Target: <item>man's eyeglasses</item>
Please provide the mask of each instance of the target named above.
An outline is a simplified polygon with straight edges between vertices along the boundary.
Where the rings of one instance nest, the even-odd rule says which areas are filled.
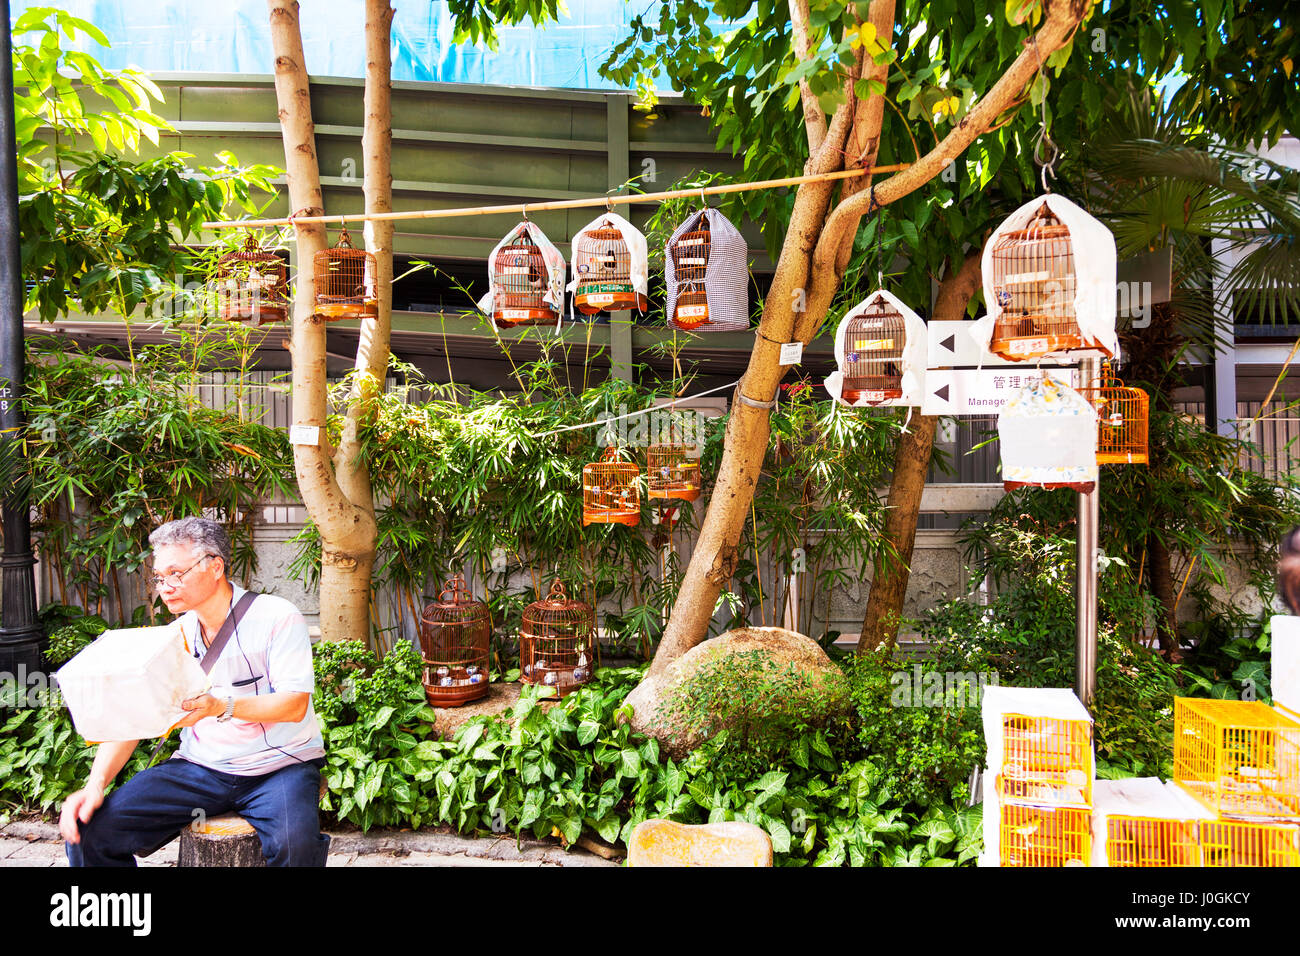
[[[184,576],[197,567],[204,561],[216,555],[210,553],[203,556],[191,567],[179,572],[174,572],[164,575],[152,575],[150,580],[154,589],[159,589],[165,585],[173,588],[178,588],[182,585]]]

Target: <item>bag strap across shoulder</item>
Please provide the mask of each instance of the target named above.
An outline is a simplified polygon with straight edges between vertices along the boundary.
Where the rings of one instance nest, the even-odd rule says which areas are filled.
[[[259,595],[254,592],[248,591],[235,604],[216,636],[208,648],[200,662],[201,667],[205,674],[210,673],[226,644],[234,632],[249,607]]]

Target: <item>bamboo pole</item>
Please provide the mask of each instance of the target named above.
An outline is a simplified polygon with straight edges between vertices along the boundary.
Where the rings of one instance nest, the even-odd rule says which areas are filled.
[[[851,179],[865,175],[902,171],[912,164],[903,163],[746,183],[736,183],[655,193],[610,195],[583,199],[445,209],[340,215],[301,216],[273,219],[209,222],[202,223],[203,229],[257,228],[353,221],[367,222],[468,217],[503,214],[526,215],[534,212],[664,201],[672,199],[724,194],[794,186],[814,182]]]

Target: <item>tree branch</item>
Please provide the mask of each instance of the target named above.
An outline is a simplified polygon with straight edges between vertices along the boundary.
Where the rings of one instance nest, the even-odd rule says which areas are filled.
[[[818,150],[827,134],[827,120],[818,100],[812,93],[806,80],[800,80],[799,87],[810,151],[810,156]],[[797,61],[805,61],[812,58],[810,17],[808,0],[789,0],[793,46]]]

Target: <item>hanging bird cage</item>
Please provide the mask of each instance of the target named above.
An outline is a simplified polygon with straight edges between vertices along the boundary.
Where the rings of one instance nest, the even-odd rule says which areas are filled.
[[[671,499],[694,501],[699,497],[701,488],[699,461],[688,457],[686,445],[672,442],[649,445],[647,452],[647,494],[650,499]]]
[[[575,240],[573,248],[573,266],[577,279],[573,302],[579,311],[589,315],[605,311],[610,312],[635,309],[645,311],[648,306],[647,297],[636,289],[633,279],[633,261],[632,254],[620,228],[607,216],[598,227],[584,230]]]
[[[1025,228],[1008,231],[997,240],[992,253],[992,286],[1002,313],[995,324],[989,350],[1007,359],[1027,359],[1055,352],[1084,347],[1084,337],[1075,318],[1075,258],[1069,230],[1044,203]]]
[[[702,217],[692,230],[680,236],[669,244],[669,264],[678,285],[676,301],[673,318],[677,326],[685,330],[693,330],[710,322],[705,281],[710,254],[711,234],[707,217]]]
[[[1079,390],[1096,408],[1098,420],[1097,464],[1148,464],[1148,442],[1149,398],[1143,390],[1126,386],[1114,376],[1109,363],[1104,363],[1100,382],[1094,387]]]
[[[875,405],[902,397],[903,355],[907,337],[904,317],[878,293],[864,309],[849,318],[844,343],[843,381],[841,396],[846,403]]]
[[[225,254],[218,260],[212,282],[216,295],[216,313],[219,318],[234,322],[251,322],[259,325],[288,320],[288,269],[283,259],[273,252],[261,249],[250,233],[242,249]]]
[[[425,668],[423,682],[430,705],[442,707],[462,705],[485,696],[489,686],[489,660],[491,629],[489,608],[485,603],[475,600],[467,589],[462,575],[457,575],[445,583],[436,601],[427,604],[423,611],[420,629],[420,639]]]
[[[329,321],[372,318],[378,315],[378,304],[375,286],[375,258],[370,253],[352,247],[348,231],[344,225],[337,245],[315,254],[315,312]]]
[[[1045,374],[1042,378],[1032,376],[999,411],[998,428],[1004,489],[1009,491],[1021,487],[1068,488],[1087,494],[1094,488],[1098,474],[1097,455],[1097,416],[1092,404],[1077,391]]]
[[[616,523],[634,526],[640,522],[640,496],[638,485],[640,471],[636,463],[619,461],[616,449],[612,447],[607,449],[601,461],[585,465],[583,471],[583,526],[594,523]]]
[[[531,604],[523,611],[520,638],[521,683],[555,688],[559,697],[563,697],[590,681],[597,666],[596,618],[594,609],[586,603],[569,599],[561,582],[555,580],[546,599]]]
[[[549,272],[541,247],[535,242],[531,226],[526,226],[495,252],[491,265],[493,290],[492,316],[499,328],[528,325],[555,323],[558,319],[559,308],[547,300]]]

